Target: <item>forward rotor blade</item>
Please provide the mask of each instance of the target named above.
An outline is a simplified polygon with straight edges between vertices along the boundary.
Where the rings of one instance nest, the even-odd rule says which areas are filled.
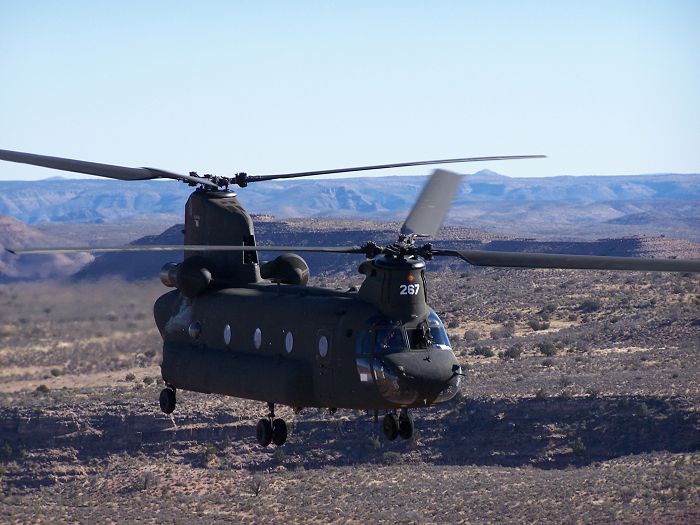
[[[407,235],[414,234],[424,236],[433,236],[439,229],[453,201],[463,177],[456,173],[445,170],[437,169],[423,188],[418,198],[401,228],[401,233]]]
[[[24,248],[12,249],[6,248],[6,251],[16,255],[71,253],[85,252],[96,253],[123,252],[178,251],[210,251],[233,252],[243,251],[276,252],[317,252],[340,253],[365,253],[364,249],[358,246],[346,247],[287,246],[251,246],[199,245],[130,245],[117,247],[76,247],[54,248]]]
[[[519,155],[515,156],[502,156],[480,157],[474,157],[434,160],[418,161],[399,163],[376,165],[313,171],[300,172],[283,174],[263,175],[246,176],[246,183],[253,182],[276,179],[296,178],[317,175],[334,174],[360,171],[377,170],[383,169],[438,164],[474,162],[506,160],[546,158],[546,155]]]
[[[700,260],[656,259],[647,259],[627,257],[573,255],[511,252],[481,251],[477,250],[467,251],[437,250],[434,255],[450,255],[459,257],[470,264],[478,266],[535,268],[610,270],[649,271],[687,272],[700,272]]]
[[[56,157],[5,150],[0,150],[0,160],[33,165],[59,170],[100,176],[108,178],[131,181],[164,178],[179,180],[195,184],[203,184],[217,188],[217,185],[204,178],[178,174],[153,168],[136,168],[113,165]]]

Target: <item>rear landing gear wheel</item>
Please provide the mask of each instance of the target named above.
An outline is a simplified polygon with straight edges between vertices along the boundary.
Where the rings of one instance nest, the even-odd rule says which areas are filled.
[[[278,418],[273,421],[272,426],[272,442],[277,446],[281,446],[286,442],[287,436],[287,426],[284,420],[280,418]]]
[[[414,431],[414,422],[412,417],[406,412],[402,412],[399,418],[399,428],[398,432],[401,438],[406,440],[412,438]]]
[[[163,413],[167,414],[171,414],[174,410],[176,405],[176,396],[175,389],[168,387],[161,391],[159,398],[160,407]]]
[[[394,413],[389,413],[384,416],[383,422],[383,429],[384,435],[386,439],[391,441],[395,440],[399,433],[399,421],[397,415]]]
[[[260,419],[257,425],[256,432],[257,441],[260,445],[264,447],[268,446],[271,442],[273,438],[273,432],[272,425],[269,419]]]

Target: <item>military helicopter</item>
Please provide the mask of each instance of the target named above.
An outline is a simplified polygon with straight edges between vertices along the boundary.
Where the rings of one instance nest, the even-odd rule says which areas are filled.
[[[238,173],[231,177],[196,174],[183,175],[152,168],[133,168],[3,150],[0,159],[123,180],[171,178],[196,187],[185,207],[184,246],[132,246],[108,248],[45,248],[10,250],[15,254],[167,250],[184,250],[184,262],[165,264],[159,277],[164,285],[175,289],[159,297],[154,306],[155,321],[163,339],[162,376],[166,386],[159,396],[160,407],[167,415],[175,410],[177,389],[239,397],[268,403],[269,413],[257,423],[256,436],[260,446],[283,445],[288,437],[286,421],[275,416],[275,404],[291,406],[297,413],[305,407],[359,409],[385,412],[382,428],[386,439],[411,438],[415,427],[408,409],[444,403],[457,395],[464,374],[453,352],[442,321],[427,303],[426,261],[443,256],[457,257],[475,266],[652,271],[700,272],[699,260],[653,259],[440,249],[418,240],[437,233],[463,177],[440,168],[432,174],[400,229],[396,243],[384,247],[370,241],[361,246],[300,247],[256,245],[253,222],[230,187],[269,180],[433,164],[539,158],[544,155],[528,155],[445,159],[271,175]],[[359,288],[342,291],[308,286],[309,268],[303,258],[293,252],[357,253],[367,259],[358,266],[365,279]],[[289,252],[261,264],[258,252]]]

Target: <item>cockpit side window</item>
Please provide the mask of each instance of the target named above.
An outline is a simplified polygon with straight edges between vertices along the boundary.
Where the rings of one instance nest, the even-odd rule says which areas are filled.
[[[404,339],[403,332],[400,328],[376,328],[375,349],[375,353],[382,354],[400,352],[406,349],[406,343]]]

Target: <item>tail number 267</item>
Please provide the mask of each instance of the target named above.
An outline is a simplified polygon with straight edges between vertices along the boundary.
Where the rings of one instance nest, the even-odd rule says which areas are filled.
[[[400,295],[417,295],[419,292],[420,285],[418,284],[401,284],[400,287]]]

